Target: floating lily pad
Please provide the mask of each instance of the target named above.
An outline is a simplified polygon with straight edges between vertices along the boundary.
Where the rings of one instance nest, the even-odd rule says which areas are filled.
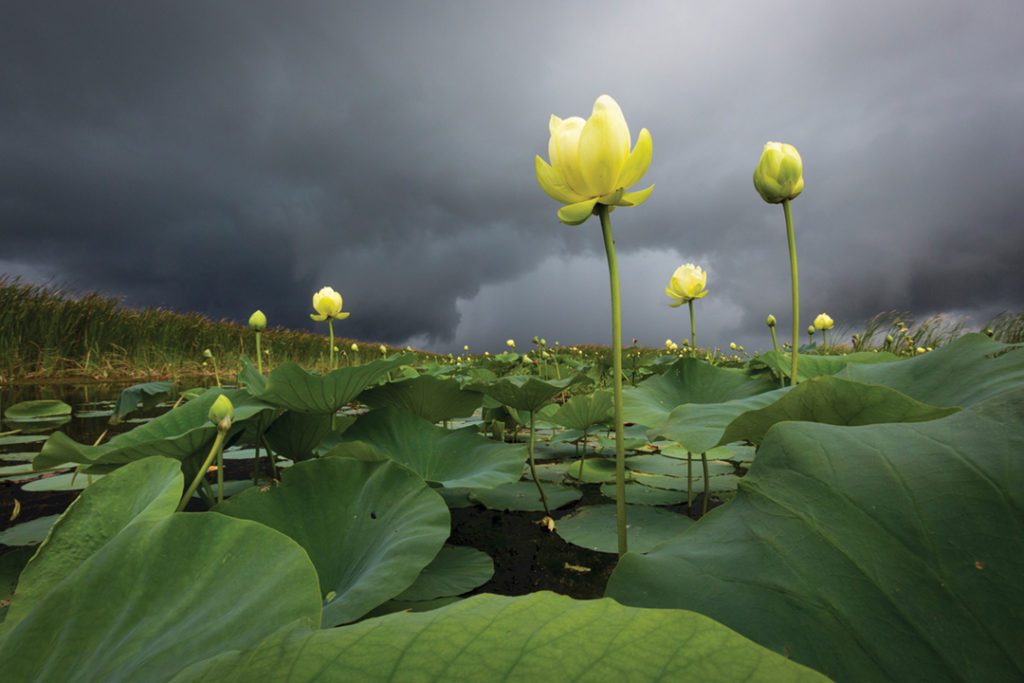
[[[602,505],[583,506],[576,511],[558,520],[555,532],[567,542],[592,550],[608,553],[617,553],[616,505]],[[662,542],[678,538],[694,521],[680,514],[659,508],[641,505],[627,505],[627,533],[630,552],[642,553],[647,552]]]
[[[494,564],[490,556],[483,552],[474,548],[459,546],[445,545],[433,560],[423,570],[411,586],[394,599],[398,601],[427,601],[445,597],[457,596],[468,592],[487,582],[494,575]]]
[[[535,481],[521,481],[502,485],[491,489],[474,489],[470,491],[469,498],[492,510],[519,511],[542,511],[544,508]],[[557,509],[581,499],[582,492],[574,487],[542,483],[550,509]]]
[[[69,472],[40,478],[22,485],[22,490],[33,492],[56,491],[71,491],[82,490],[88,487],[90,483],[90,474],[80,473]],[[91,482],[95,482],[105,475],[99,474],[92,474]]]
[[[8,421],[31,421],[68,416],[73,412],[71,406],[60,400],[44,399],[46,400],[34,400],[19,402],[7,408],[4,412],[4,419]]]
[[[640,455],[626,458],[626,467],[630,470],[648,474],[687,478],[688,474],[688,464],[685,458],[671,458],[660,455]],[[730,474],[734,472],[734,467],[729,463],[709,461],[708,468],[711,476],[722,474]],[[703,473],[702,463],[700,454],[694,454],[692,458],[692,467],[694,476]]]
[[[450,532],[450,516],[444,501],[413,472],[392,462],[365,462],[346,458],[330,457],[301,462],[284,472],[281,485],[266,491],[253,487],[215,507],[217,512],[260,522],[295,539],[306,550],[317,569],[324,601],[323,622],[325,627],[353,621],[408,588],[437,554]]]
[[[686,502],[687,495],[685,490],[679,491],[653,488],[630,482],[625,483],[625,499],[628,504],[661,506],[676,505]],[[600,490],[602,495],[612,500],[617,500],[615,483],[606,483],[601,486]],[[703,490],[695,488],[695,491]]]
[[[573,479],[587,483],[602,483],[615,481],[615,462],[609,459],[599,458],[589,458],[581,463],[576,461],[560,467],[563,474]]]
[[[0,544],[11,546],[37,545],[44,540],[50,529],[61,515],[50,515],[19,523],[0,532]]]
[[[39,434],[17,434],[0,437],[0,446],[42,442],[49,438],[45,435]]]
[[[685,475],[681,477],[658,475],[649,475],[639,472],[631,472],[631,480],[643,486],[665,490],[686,492],[688,488],[688,479]],[[737,490],[739,478],[735,475],[729,474],[710,475],[709,482],[709,493],[717,493]],[[699,459],[694,462],[692,482],[693,492],[703,492],[704,487],[701,463]]]

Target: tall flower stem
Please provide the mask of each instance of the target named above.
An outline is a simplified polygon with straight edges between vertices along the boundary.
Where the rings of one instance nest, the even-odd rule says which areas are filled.
[[[261,331],[255,331],[255,339],[256,351],[258,373],[263,374],[262,358],[261,345]]]
[[[535,468],[535,424],[534,411],[530,410],[530,425],[529,446],[528,450],[529,456],[529,463],[531,475],[538,489],[545,513],[548,518],[551,516],[546,495],[537,476]]]
[[[701,454],[704,482],[704,493],[702,503],[702,516],[707,513],[709,494],[709,468],[706,455],[706,452],[702,452]]]
[[[212,446],[206,458],[196,474],[193,480],[181,499],[177,507],[176,511],[180,512],[185,508],[189,500],[199,486],[212,462],[219,454],[223,446],[227,431],[218,429],[216,437]]]
[[[773,351],[778,352],[778,346],[776,334],[774,326],[769,327],[772,340],[773,347]]]
[[[792,340],[791,385],[796,385],[798,381],[797,374],[800,319],[799,314],[799,293],[797,257],[793,224],[790,201],[787,199],[782,202],[785,218],[791,269],[792,293]]]
[[[691,348],[696,348],[695,343],[695,321],[693,299],[689,299],[688,304],[691,330],[690,341]]]
[[[328,317],[329,336],[330,352],[329,359],[330,370],[335,369],[335,350],[333,327],[333,320]]]
[[[822,351],[823,355],[826,352],[827,348],[827,337],[826,330],[822,329]]]
[[[620,293],[617,263],[608,205],[598,204],[598,209],[609,270],[612,316],[613,393],[614,399],[614,417],[616,452],[616,508],[618,551],[620,557],[627,552],[627,526],[625,496],[624,434],[622,372],[622,346]]]

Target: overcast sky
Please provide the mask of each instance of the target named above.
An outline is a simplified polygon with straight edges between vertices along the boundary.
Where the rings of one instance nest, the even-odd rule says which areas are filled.
[[[698,342],[767,347],[763,318],[770,312],[789,330],[789,271],[782,209],[759,199],[750,178],[765,140],[794,143],[804,158],[806,190],[794,203],[804,325],[825,310],[842,326],[891,308],[972,316],[979,324],[1001,309],[1024,311],[1024,1],[696,3],[548,2],[92,2],[68,2],[4,2],[0,36],[0,272],[116,295],[132,306],[159,305],[243,321],[259,307],[273,323],[318,330],[309,319],[311,293],[326,284],[342,292],[351,317],[335,327],[341,335],[437,349],[497,350],[508,337],[601,343],[611,340],[607,271],[597,218],[575,228],[557,223],[556,204],[537,187],[532,157],[547,156],[548,116],[588,116],[596,96],[607,92],[619,102],[633,133],[649,128],[655,153],[645,180],[656,185],[648,204],[613,213],[623,288],[624,336],[652,345],[689,335],[686,308],[670,309],[663,289],[676,265],[692,260],[708,270],[710,295],[697,303]]]

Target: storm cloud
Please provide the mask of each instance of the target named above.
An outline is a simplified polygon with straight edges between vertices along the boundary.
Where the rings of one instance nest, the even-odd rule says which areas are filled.
[[[763,318],[771,311],[788,330],[788,264],[781,208],[760,201],[750,177],[765,140],[790,141],[804,157],[806,190],[794,203],[804,316],[824,311],[851,327],[881,310],[908,309],[921,316],[946,310],[981,321],[1002,309],[1024,309],[1024,217],[1018,201],[1024,172],[1024,6],[1019,2],[710,3],[242,2],[106,3],[9,3],[0,26],[0,270],[121,297],[132,306],[159,305],[243,320],[259,306],[275,324],[312,328],[307,313],[312,292],[328,283],[345,295],[344,335],[442,349],[498,349],[505,338],[538,334],[567,343],[608,341],[607,271],[596,219],[574,229],[557,223],[555,203],[540,192],[533,174],[533,155],[546,155],[548,115],[587,115],[598,94],[609,93],[621,104],[634,135],[646,126],[654,138],[654,160],[645,178],[657,186],[647,205],[613,213],[623,281],[625,335],[652,344],[689,333],[685,312],[668,308],[662,287],[677,264],[694,260],[708,269],[711,294],[698,304],[698,337],[711,343],[764,347]]]

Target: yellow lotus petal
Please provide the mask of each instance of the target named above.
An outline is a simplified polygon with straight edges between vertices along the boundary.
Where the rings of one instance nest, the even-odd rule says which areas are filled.
[[[550,197],[564,204],[576,203],[585,199],[585,197],[575,192],[567,183],[564,178],[559,172],[549,165],[538,155],[535,159],[535,169],[538,182],[542,190]]]
[[[552,127],[549,143],[549,158],[551,166],[562,176],[571,189],[582,196],[597,196],[586,191],[586,186],[580,171],[579,154],[579,146],[580,135],[586,123],[581,117],[573,117],[555,122],[557,118],[553,116],[549,127]]]
[[[628,126],[618,104],[609,95],[602,95],[595,102],[591,116],[584,125],[579,138],[579,159],[580,169],[588,196],[601,196],[614,191],[621,171],[630,153],[631,141]]]
[[[592,214],[593,210],[597,203],[597,198],[579,202],[562,207],[558,212],[558,217],[560,221],[569,225],[579,225],[588,219]]]
[[[619,206],[638,206],[646,202],[653,190],[654,185],[652,185],[647,188],[637,191],[623,194],[622,198],[618,203]]]
[[[327,316],[316,314],[310,314],[311,319],[315,321],[323,321],[327,319]]]
[[[338,320],[342,320],[347,318],[350,316],[350,312],[340,312],[335,316],[334,317]]]
[[[677,299],[672,303],[669,303],[670,307],[677,308],[681,306],[685,303],[686,303],[685,300]]]
[[[709,290],[705,290],[693,297],[692,298],[694,299],[698,299],[703,298],[709,294]]]
[[[645,128],[640,131],[636,145],[623,166],[616,184],[618,188],[628,188],[638,182],[644,175],[648,169],[652,156],[653,145],[649,131]]]

